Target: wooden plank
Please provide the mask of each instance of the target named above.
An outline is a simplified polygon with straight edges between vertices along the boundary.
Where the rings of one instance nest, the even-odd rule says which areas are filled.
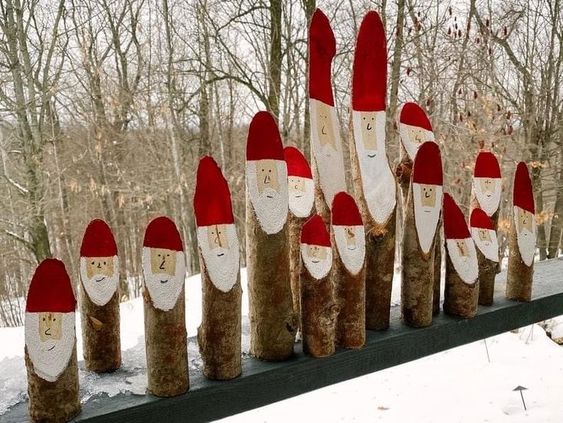
[[[322,359],[314,359],[303,356],[300,345],[296,345],[296,355],[290,360],[277,363],[268,363],[250,358],[243,360],[243,377],[225,382],[208,381],[199,373],[190,374],[191,388],[187,394],[175,398],[161,399],[148,395],[140,396],[122,394],[111,398],[96,397],[83,404],[83,411],[75,422],[121,422],[125,421],[146,422],[163,421],[167,423],[207,421],[224,417],[281,400],[329,385],[417,359],[422,357],[563,314],[563,260],[554,259],[536,264],[533,298],[531,303],[516,303],[504,299],[505,273],[498,275],[494,306],[480,308],[476,318],[468,320],[449,317],[442,313],[436,317],[432,326],[422,329],[408,328],[400,323],[399,307],[393,307],[391,328],[384,332],[368,332],[366,347],[360,350],[340,350],[333,356]],[[27,403],[21,403],[0,418],[0,422],[27,422]]]

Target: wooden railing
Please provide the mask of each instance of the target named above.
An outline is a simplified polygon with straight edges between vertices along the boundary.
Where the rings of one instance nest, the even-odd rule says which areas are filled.
[[[162,422],[166,423],[207,421],[224,417],[278,401],[323,387],[403,363],[563,314],[563,260],[555,259],[535,264],[535,270],[532,302],[521,303],[505,300],[504,293],[506,274],[502,273],[497,276],[495,303],[492,307],[480,307],[476,318],[464,320],[441,314],[435,318],[431,327],[416,330],[405,326],[400,322],[399,307],[392,307],[391,328],[383,332],[368,331],[366,346],[360,350],[339,350],[331,357],[320,359],[305,357],[297,343],[295,357],[287,361],[275,363],[264,362],[251,358],[244,358],[242,377],[226,382],[209,381],[199,372],[190,374],[191,388],[185,395],[164,399],[146,395],[121,394],[110,398],[102,396],[89,399],[83,406],[82,412],[74,421],[83,422]],[[27,404],[22,402],[0,417],[0,422],[28,422]]]

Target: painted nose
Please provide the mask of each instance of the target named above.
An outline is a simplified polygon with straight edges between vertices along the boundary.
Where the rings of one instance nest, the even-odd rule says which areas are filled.
[[[50,328],[47,328],[44,332],[45,335],[47,336],[51,336],[51,333]]]
[[[372,127],[370,123],[368,123],[366,127],[366,128],[368,131],[372,129]]]
[[[427,192],[424,193],[425,198],[430,198],[430,194]]]
[[[101,263],[98,263],[97,266],[98,269],[101,269]]]
[[[165,270],[164,266],[165,264],[165,258],[163,257],[162,261],[159,267],[160,270]]]
[[[264,178],[264,184],[269,184],[271,180],[270,176],[268,175],[267,174]]]

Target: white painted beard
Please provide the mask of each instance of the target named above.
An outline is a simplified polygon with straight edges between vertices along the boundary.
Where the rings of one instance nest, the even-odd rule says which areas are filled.
[[[426,255],[430,251],[440,216],[442,201],[442,196],[443,190],[442,186],[434,185],[436,194],[435,207],[422,206],[421,201],[421,189],[420,184],[412,182],[412,189],[414,209],[415,224],[421,249]]]
[[[451,239],[446,240],[448,254],[456,271],[461,279],[468,284],[474,284],[478,277],[478,265],[475,246],[471,237],[464,239],[468,256],[462,256],[456,244],[459,240]]]
[[[142,263],[144,276],[144,284],[150,295],[151,300],[154,306],[159,309],[165,311],[171,310],[175,305],[181,292],[185,281],[186,267],[184,251],[176,251],[176,264],[174,276],[162,273],[152,273],[151,264],[150,248],[143,247]]]
[[[308,217],[311,213],[313,207],[314,201],[314,181],[308,178],[304,178],[304,191],[293,191],[289,193],[289,208],[292,213],[297,217],[301,218]]]
[[[226,237],[229,248],[220,247],[210,248],[209,244],[207,227],[198,227],[197,232],[198,242],[209,278],[215,287],[223,292],[229,292],[238,279],[240,261],[239,244],[238,238],[234,224],[228,224],[226,227]]]
[[[50,339],[46,341],[41,341],[39,334],[39,317],[41,313],[30,312],[26,312],[25,317],[25,344],[35,372],[41,378],[49,382],[55,382],[61,374],[67,367],[75,346],[75,312],[62,313],[61,339],[57,340]]]
[[[285,162],[276,160],[276,167],[278,174],[279,191],[268,188],[261,193],[258,192],[257,174],[255,161],[247,161],[246,170],[246,176],[247,188],[250,200],[259,223],[262,229],[268,234],[274,234],[279,232],[284,226],[287,220],[288,208],[287,168]]]
[[[332,125],[334,129],[334,137],[336,150],[328,145],[321,146],[317,129],[317,117],[315,111],[318,101],[314,99],[310,99],[311,133],[311,142],[314,162],[318,173],[320,186],[326,203],[330,209],[334,196],[339,192],[346,191],[346,184],[342,145],[338,129],[338,121],[335,108],[330,106]]]
[[[300,246],[300,250],[302,259],[305,266],[308,271],[315,279],[319,280],[327,276],[331,269],[332,265],[332,249],[329,247],[318,247],[326,250],[326,255],[324,259],[315,258],[311,258],[307,253],[307,244],[302,243]]]
[[[495,184],[494,188],[493,193],[484,193],[481,187],[480,180],[483,179],[488,179],[486,178],[482,178],[473,178],[472,187],[473,191],[481,209],[489,216],[491,216],[496,212],[498,208],[500,203],[501,193],[501,178],[494,178]]]
[[[107,304],[117,290],[119,281],[119,265],[118,256],[113,256],[113,262],[114,266],[113,273],[111,277],[104,275],[96,274],[89,278],[88,278],[86,269],[87,265],[87,261],[85,257],[80,257],[80,275],[82,283],[88,296],[93,303],[99,306]]]
[[[402,144],[406,151],[410,159],[413,160],[421,144],[427,141],[431,141],[435,142],[435,137],[433,132],[423,129],[424,137],[420,143],[412,139],[409,132],[409,128],[414,128],[413,126],[399,123],[399,131]]]
[[[363,226],[358,225],[353,227],[355,236],[354,238],[356,242],[354,246],[347,245],[346,231],[345,226],[337,225],[333,225],[333,228],[336,246],[341,259],[347,270],[353,275],[359,274],[364,264],[365,256],[365,231]]]
[[[535,255],[536,247],[536,242],[537,234],[535,216],[532,220],[532,232],[524,228],[518,231],[518,226],[516,226],[517,240],[518,246],[522,260],[527,266],[531,266]],[[517,213],[516,212],[516,206],[514,206],[513,215],[513,224],[517,225],[516,220]]]
[[[486,258],[492,261],[497,262],[499,261],[498,248],[498,241],[496,231],[492,230],[488,230],[489,236],[491,241],[482,240],[479,236],[479,228],[471,228],[471,234],[475,244],[477,247]]]

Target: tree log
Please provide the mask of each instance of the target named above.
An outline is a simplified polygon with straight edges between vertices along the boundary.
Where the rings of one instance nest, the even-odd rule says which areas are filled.
[[[507,274],[506,295],[507,299],[518,301],[529,302],[531,299],[533,276],[533,261],[531,266],[527,266],[522,260],[517,241],[516,226],[514,222],[512,222],[509,238],[509,253]]]
[[[335,351],[335,340],[336,336],[335,329],[337,316],[339,310],[334,298],[332,279],[332,271],[328,273],[325,277],[319,280],[315,278],[309,273],[304,264],[301,264],[300,282],[301,287],[302,322],[303,344],[303,349],[305,353],[315,357],[324,357],[332,355]]]
[[[331,209],[331,205],[327,203],[323,192],[320,183],[320,178],[317,167],[316,163],[316,159],[314,156],[314,152],[312,152],[311,157],[312,171],[314,176],[315,194],[315,201],[314,201],[316,212],[320,215],[327,226],[330,225]]]
[[[494,287],[498,264],[498,263],[486,258],[480,250],[476,247],[479,270],[479,298],[478,303],[481,305],[489,306],[493,304],[494,291]]]
[[[151,394],[164,397],[176,396],[186,392],[189,386],[187,346],[187,334],[185,320],[185,288],[183,288],[173,308],[168,311],[157,309],[153,304],[147,289],[143,290],[145,335],[148,385],[148,389]]]
[[[266,234],[260,226],[249,198],[247,196],[246,207],[246,257],[248,280],[249,302],[249,311],[251,331],[251,342],[250,353],[257,358],[265,360],[278,361],[286,359],[293,354],[293,348],[297,327],[297,319],[293,309],[293,305],[289,274],[289,256],[288,223],[278,233],[271,235]]]
[[[309,217],[301,218],[297,217],[290,211],[288,216],[289,226],[289,271],[294,313],[296,317],[298,331],[301,327],[301,305],[300,282],[300,236],[302,227]]]
[[[75,345],[68,364],[66,368],[55,382],[48,382],[37,375],[34,370],[33,364],[28,354],[27,348],[25,348],[25,362],[27,371],[29,404],[29,414],[32,421],[45,423],[56,422],[56,423],[69,421],[82,411],[79,398],[79,386],[76,345]]]
[[[216,288],[211,281],[200,251],[200,266],[202,270],[202,322],[198,329],[198,343],[204,366],[204,374],[208,379],[226,380],[235,378],[241,374],[241,302],[242,292],[239,272],[236,283],[227,293]]]
[[[86,368],[90,371],[100,373],[117,371],[121,364],[120,321],[119,296],[119,290],[117,290],[109,301],[103,306],[99,306],[91,301],[81,281],[81,293],[80,297],[81,317],[83,341],[83,352]]]
[[[441,218],[437,224],[434,256],[433,279],[434,282],[433,287],[433,315],[437,315],[440,311],[441,289],[441,272],[442,246],[440,229],[441,223]]]
[[[456,271],[450,258],[446,250],[446,277],[443,308],[445,313],[465,318],[470,318],[474,317],[477,311],[479,292],[479,282],[478,278],[473,284],[468,284],[461,279]]]

